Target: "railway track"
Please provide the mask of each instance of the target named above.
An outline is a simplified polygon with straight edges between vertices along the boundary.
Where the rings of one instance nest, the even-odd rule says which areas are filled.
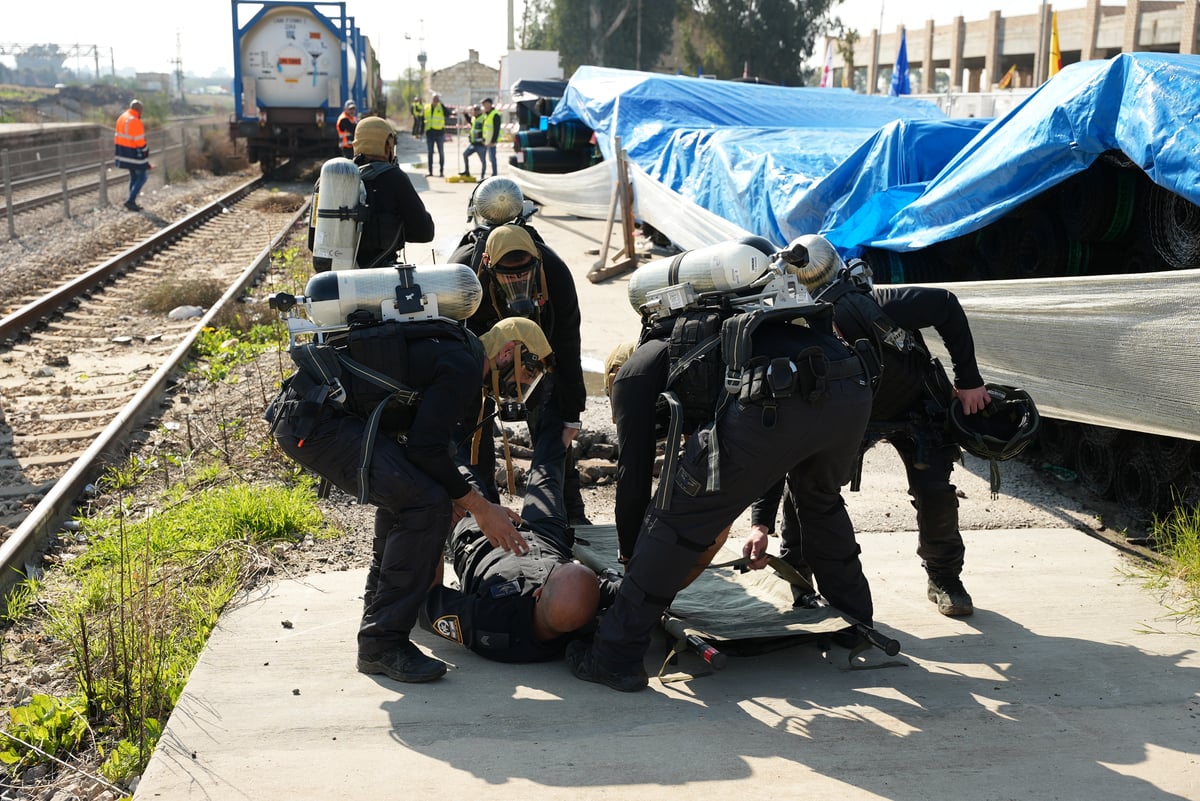
[[[0,219],[36,209],[63,203],[65,197],[68,204],[72,198],[99,196],[103,184],[105,191],[123,192],[128,185],[129,173],[124,170],[109,169],[107,165],[93,163],[67,170],[64,174],[42,176],[16,181],[0,195]]]
[[[177,366],[186,359],[200,331],[267,268],[271,251],[305,213],[305,203],[282,204],[261,177],[243,184],[195,212],[0,319],[0,525],[10,532],[0,548],[0,589],[38,569],[33,558],[69,516],[110,455],[120,451],[130,435],[152,415]],[[175,291],[180,285],[203,280],[225,288],[219,300],[198,316],[180,319],[145,311],[145,299]]]

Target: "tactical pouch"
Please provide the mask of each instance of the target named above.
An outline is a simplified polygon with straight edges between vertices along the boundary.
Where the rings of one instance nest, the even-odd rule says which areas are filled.
[[[773,398],[785,398],[791,396],[797,384],[798,369],[791,359],[784,357],[772,358],[767,368],[766,381]],[[824,364],[828,366],[828,359]]]
[[[797,392],[811,404],[816,403],[829,392],[829,376],[830,362],[824,351],[819,346],[813,346],[803,350],[795,357]]]
[[[767,376],[770,363],[766,357],[754,357],[743,372],[741,386],[739,393],[739,401],[744,404],[757,403],[767,396],[768,389]]]

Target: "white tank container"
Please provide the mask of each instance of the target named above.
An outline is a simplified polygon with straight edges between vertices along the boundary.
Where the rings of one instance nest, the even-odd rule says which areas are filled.
[[[420,319],[438,316],[464,321],[477,310],[482,298],[482,288],[476,275],[467,265],[456,263],[435,265],[420,265],[403,268],[391,267],[327,272],[314,275],[305,288],[306,315],[311,322],[322,327],[334,327],[346,324],[349,315],[357,311],[369,311],[378,319],[397,319],[410,313],[399,313],[396,308],[397,296],[404,298],[404,288],[414,283],[420,287],[420,297],[424,311],[415,314]]]
[[[245,31],[240,40],[240,55],[243,79],[254,79],[256,97],[263,107],[316,108],[329,101],[333,107],[340,107],[342,56],[341,32],[331,28],[309,8],[287,6],[271,9]],[[354,58],[349,58],[347,85],[353,85],[355,78]]]
[[[646,301],[648,292],[688,282],[698,294],[713,292],[736,292],[747,287],[770,268],[770,258],[756,247],[734,241],[730,241],[684,252],[675,256],[650,262],[634,270],[628,285],[628,297],[633,309],[637,312]]]

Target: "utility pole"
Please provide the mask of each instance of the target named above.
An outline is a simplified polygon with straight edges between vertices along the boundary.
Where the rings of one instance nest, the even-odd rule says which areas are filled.
[[[507,48],[510,52],[515,50],[514,15],[514,0],[508,0],[507,9]]]
[[[419,65],[420,79],[420,92],[424,97],[425,89],[425,71],[427,60],[427,55],[423,43],[423,18],[420,21],[420,30],[418,42],[418,51],[417,60]]]
[[[181,35],[177,30],[176,43],[177,50],[175,59],[171,62],[175,68],[175,77],[176,89],[180,102],[184,102],[185,97],[184,92],[184,77],[182,68],[181,47]]]

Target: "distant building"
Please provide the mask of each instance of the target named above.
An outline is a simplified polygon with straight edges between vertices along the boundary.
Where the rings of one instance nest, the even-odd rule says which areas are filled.
[[[966,21],[961,15],[946,25],[928,19],[922,24],[905,26],[911,80],[914,94],[992,92],[1015,66],[1006,88],[1031,88],[1047,80],[1053,8],[1048,2],[1042,13],[1005,17],[995,9],[980,21]],[[1100,0],[1089,0],[1085,8],[1057,11],[1057,22],[1063,66],[1080,61],[1110,58],[1122,52],[1149,51],[1188,54],[1200,53],[1200,5],[1194,0],[1132,0],[1123,6],[1102,5]],[[853,51],[853,88],[868,93],[886,93],[900,44],[901,28],[882,36],[878,30],[862,31]],[[846,62],[834,46],[835,86],[840,86]],[[819,53],[825,53],[824,43],[819,43]]]
[[[432,93],[438,93],[446,107],[465,107],[477,104],[487,97],[497,99],[500,94],[500,70],[479,62],[478,51],[471,49],[468,53],[468,59],[446,68],[426,73],[426,83],[422,100],[427,102]]]
[[[172,85],[172,76],[168,73],[148,73],[138,72],[135,76],[136,85],[139,91],[146,92],[165,93],[169,92]]]

